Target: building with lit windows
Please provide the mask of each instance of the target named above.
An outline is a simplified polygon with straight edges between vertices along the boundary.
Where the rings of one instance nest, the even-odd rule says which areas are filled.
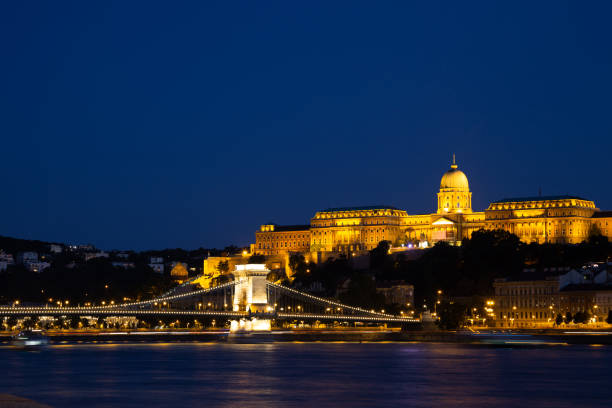
[[[342,253],[352,255],[373,249],[383,240],[390,241],[393,247],[426,247],[441,241],[460,246],[462,240],[470,237],[473,232],[482,229],[501,229],[513,233],[526,243],[579,243],[587,239],[592,228],[596,227],[605,236],[612,239],[612,211],[600,211],[593,201],[570,195],[509,198],[492,202],[484,211],[476,212],[472,211],[472,197],[467,176],[459,169],[454,156],[449,170],[443,174],[437,195],[437,208],[435,213],[416,215],[409,214],[404,210],[387,205],[356,207],[330,208],[316,212],[309,225],[283,226],[272,224],[263,224],[256,233],[255,242],[251,247],[251,251],[265,255],[284,255],[295,252],[318,254]]]
[[[309,252],[311,245],[311,238],[310,225],[295,225],[281,226],[274,224],[264,224],[260,228],[256,233],[256,242],[254,252],[264,255],[280,255],[291,252]]]
[[[590,315],[593,323],[603,323],[612,308],[612,263],[586,266],[580,269],[558,268],[551,268],[540,272],[532,271],[526,271],[514,278],[498,279],[493,283],[495,294],[494,324],[499,327],[549,327],[554,323],[556,316],[586,312]]]
[[[495,312],[493,316],[497,327],[522,327],[549,326],[554,321],[557,314],[563,312],[560,307],[560,287],[559,276],[556,271],[545,271],[541,273],[533,272],[525,273],[516,279],[497,279],[493,284],[495,292]]]

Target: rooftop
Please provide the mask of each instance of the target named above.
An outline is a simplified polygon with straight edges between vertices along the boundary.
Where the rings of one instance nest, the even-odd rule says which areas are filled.
[[[578,291],[582,291],[603,290],[612,290],[612,286],[606,284],[586,283],[583,284],[570,284],[562,288],[561,291],[565,292]]]
[[[492,202],[494,203],[517,202],[542,201],[551,201],[558,200],[575,199],[580,200],[591,201],[577,196],[565,195],[557,195],[553,196],[538,196],[526,197],[510,198],[506,198]]]
[[[279,225],[271,223],[267,225],[274,225],[274,232],[293,231],[301,231],[308,230],[310,229],[310,225]]]
[[[334,212],[349,211],[372,210],[380,210],[384,209],[399,210],[399,209],[393,206],[385,205],[374,205],[372,206],[349,207],[348,207],[326,208],[328,209],[321,210],[318,212]]]
[[[521,273],[521,274],[497,280],[499,283],[508,282],[523,282],[546,281],[556,281],[559,275],[563,274],[565,272],[557,272],[559,273],[551,272],[547,272],[539,271],[537,272],[533,272]]]

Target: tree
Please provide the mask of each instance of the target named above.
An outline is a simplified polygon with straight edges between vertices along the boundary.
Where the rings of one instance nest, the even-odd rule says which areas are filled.
[[[288,278],[284,269],[277,269],[279,270],[274,270],[270,272],[267,276],[267,280],[271,282],[279,282],[283,283],[283,282],[287,281]]]
[[[580,311],[575,313],[574,318],[574,322],[580,324],[588,323],[589,322],[591,318],[591,314],[587,311]]]
[[[385,305],[385,298],[383,294],[377,292],[375,280],[371,276],[364,274],[354,274],[351,278],[348,286],[348,290],[340,295],[341,302],[349,305],[370,308],[383,308]]]
[[[64,317],[60,316],[55,319],[55,327],[58,329],[64,329],[66,324],[66,321]]]
[[[17,325],[17,319],[15,316],[11,316],[6,319],[5,323],[10,331],[11,330]]]
[[[22,325],[24,329],[33,329],[35,328],[38,321],[38,317],[34,316],[31,316],[31,317],[24,319]]]
[[[378,243],[377,247],[370,251],[370,268],[373,269],[381,268],[388,264],[390,256],[389,257],[389,252],[391,245],[389,241],[383,240]]]
[[[437,307],[438,314],[440,318],[438,322],[438,326],[442,329],[449,330],[455,330],[463,326],[465,321],[466,311],[466,306],[451,302],[445,302]]]
[[[579,311],[575,313],[573,318],[574,322],[578,324],[585,323],[585,316],[584,312],[580,311]]]
[[[69,319],[69,327],[75,329],[79,327],[79,317],[77,316],[71,316]]]
[[[599,237],[603,235],[601,230],[597,224],[593,223],[592,223],[589,228],[588,233],[588,241],[596,240]]]
[[[561,313],[557,314],[555,321],[555,323],[558,327],[560,325],[565,321]]]
[[[227,273],[216,277],[211,280],[211,287],[218,286],[229,282],[234,281],[234,275],[229,273]]]
[[[292,253],[289,258],[289,267],[293,273],[294,276],[298,277],[302,277],[307,274],[308,270],[305,260],[304,256],[300,253]]]
[[[79,321],[80,325],[82,328],[86,328],[89,327],[89,320],[85,318],[80,318]]]
[[[220,261],[217,266],[216,268],[220,274],[225,274],[229,272],[229,261],[225,260],[226,261]]]
[[[565,316],[564,322],[567,324],[568,324],[572,323],[573,319],[573,318],[572,314],[568,311]]]
[[[247,261],[251,264],[263,264],[266,262],[266,258],[265,256],[261,254],[255,253],[249,257],[249,261]]]

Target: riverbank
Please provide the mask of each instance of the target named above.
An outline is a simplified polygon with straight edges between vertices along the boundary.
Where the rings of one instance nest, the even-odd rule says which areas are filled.
[[[515,331],[452,331],[430,330],[401,331],[394,329],[336,329],[314,330],[305,329],[277,330],[252,336],[244,336],[238,337],[245,342],[253,341],[280,342],[424,342],[478,344],[518,346],[525,345],[558,345],[571,344],[612,345],[612,332],[604,331],[570,331],[544,330],[532,331],[527,330]],[[171,342],[225,342],[234,340],[226,329],[196,331],[192,330],[154,331],[139,330],[135,331],[55,331],[47,333],[52,344],[81,343],[138,343]],[[10,343],[11,333],[0,333],[0,344]]]

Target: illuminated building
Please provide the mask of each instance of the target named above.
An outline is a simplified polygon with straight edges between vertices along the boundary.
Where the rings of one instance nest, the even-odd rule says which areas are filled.
[[[574,196],[551,196],[547,197],[535,197],[508,199],[501,200],[491,203],[485,212],[485,229],[503,229],[515,234],[525,242],[550,243],[580,243],[587,238],[592,224],[599,222],[607,222],[607,218],[593,218],[600,211],[595,206],[594,202]]]
[[[381,282],[377,282],[376,288],[376,292],[385,296],[385,299],[388,304],[393,304],[400,305],[403,307],[409,306],[414,304],[414,286],[401,281],[385,281]]]
[[[376,247],[381,240],[396,242],[401,235],[401,218],[407,216],[406,212],[390,206],[378,205],[380,206],[332,208],[317,212],[311,221],[310,227],[311,235],[311,249],[315,252],[352,252],[368,250]]]
[[[566,316],[567,312],[573,315],[579,312],[587,312],[597,322],[602,323],[612,309],[612,271],[612,264],[601,264],[587,268],[567,270],[568,268],[553,268],[539,272],[524,272],[518,277],[511,279],[497,279],[494,283],[496,311],[495,316],[495,325],[499,327],[550,327],[558,315]]]
[[[554,276],[551,270],[548,277],[547,273],[539,274],[534,272],[528,273],[517,279],[498,279],[494,282],[496,314],[495,319],[496,325],[500,327],[520,327],[549,326],[554,322],[556,316],[560,311],[559,276]]]
[[[349,255],[373,249],[383,240],[390,241],[393,247],[414,246],[425,247],[443,241],[459,246],[462,240],[470,237],[473,232],[482,229],[502,229],[514,234],[527,243],[579,243],[587,239],[591,230],[595,227],[608,238],[612,238],[612,211],[600,212],[593,201],[570,195],[511,198],[494,201],[484,211],[476,212],[472,211],[472,197],[467,176],[459,169],[454,156],[449,170],[443,174],[437,196],[437,209],[435,213],[412,215],[403,210],[387,205],[356,207],[330,208],[316,212],[309,225],[283,226],[272,224],[262,225],[256,233],[255,243],[250,250],[265,255],[284,255],[295,252],[308,253],[344,253]]]
[[[179,262],[175,262],[172,268],[170,273],[171,277],[178,279],[182,279],[187,278],[188,274],[187,265],[183,263]]]
[[[310,225],[300,225],[280,226],[273,224],[267,224],[261,226],[259,231],[256,232],[256,247],[254,252],[264,255],[279,255],[291,252],[309,252],[311,245]]]

